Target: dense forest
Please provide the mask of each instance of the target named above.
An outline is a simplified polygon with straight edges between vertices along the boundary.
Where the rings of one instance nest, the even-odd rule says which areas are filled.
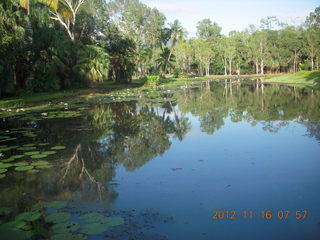
[[[277,73],[284,72],[295,72],[301,70],[319,70],[320,50],[320,6],[312,12],[301,26],[291,26],[281,22],[275,17],[262,18],[260,27],[251,25],[243,31],[232,31],[226,36],[221,33],[221,26],[209,19],[204,19],[197,24],[197,38],[189,38],[186,31],[178,20],[168,23],[164,14],[143,4],[138,0],[114,0],[110,1],[100,0],[0,0],[0,96],[16,95],[22,92],[41,92],[89,86],[104,81],[110,81],[129,84],[135,76],[140,78],[150,75],[163,75],[170,74],[176,77],[197,76],[216,74],[228,75]]]

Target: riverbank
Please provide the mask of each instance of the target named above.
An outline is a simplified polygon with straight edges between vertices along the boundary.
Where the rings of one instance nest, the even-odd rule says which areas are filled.
[[[281,76],[271,76],[265,77],[265,82],[275,83],[292,84],[307,84],[309,85],[320,84],[320,71],[301,71],[299,72],[285,75]]]
[[[97,96],[117,96],[122,95],[124,90],[126,92],[135,90],[133,94],[140,91],[152,91],[156,88],[172,87],[174,86],[194,84],[207,80],[230,79],[234,79],[265,78],[269,82],[276,82],[282,79],[286,81],[291,78],[292,75],[285,75],[280,75],[233,75],[231,76],[217,75],[205,77],[183,78],[174,78],[168,77],[162,80],[157,86],[151,85],[145,85],[143,79],[134,79],[131,84],[118,84],[109,82],[105,82],[100,84],[94,88],[85,89],[71,90],[61,92],[47,93],[42,93],[26,94],[16,97],[0,99],[0,107],[3,111],[9,108],[13,109],[25,107],[31,108],[40,107],[55,101],[65,101],[66,98],[79,97],[91,98]],[[314,73],[312,72],[304,72],[303,75],[307,82],[310,76],[305,73]],[[316,76],[320,75],[320,71],[315,71]]]

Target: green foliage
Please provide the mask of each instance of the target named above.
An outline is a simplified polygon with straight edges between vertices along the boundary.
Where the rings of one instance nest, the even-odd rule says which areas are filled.
[[[147,76],[143,79],[146,85],[159,85],[161,81],[161,77],[158,75],[149,75],[151,76]]]

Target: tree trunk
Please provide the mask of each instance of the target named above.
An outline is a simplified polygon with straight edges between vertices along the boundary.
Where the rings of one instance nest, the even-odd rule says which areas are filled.
[[[261,61],[261,75],[264,75],[264,62],[262,58]]]
[[[257,60],[255,64],[256,66],[256,73],[258,76],[259,72],[259,65]]]
[[[229,75],[232,75],[232,60],[229,60]]]

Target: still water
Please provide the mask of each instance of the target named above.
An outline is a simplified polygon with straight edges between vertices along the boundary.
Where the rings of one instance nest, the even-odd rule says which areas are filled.
[[[161,91],[160,98],[149,102],[143,98],[133,101],[106,103],[100,100],[59,103],[55,108],[2,118],[0,146],[2,164],[12,164],[3,167],[0,183],[0,205],[12,209],[11,218],[20,213],[29,210],[40,201],[67,201],[67,207],[56,210],[48,208],[46,212],[66,212],[72,215],[71,221],[84,224],[78,217],[86,213],[95,212],[111,217],[117,216],[123,219],[122,225],[113,226],[98,234],[84,234],[81,228],[71,233],[86,239],[218,239],[291,239],[320,240],[320,91],[316,89],[274,85],[240,84],[236,82],[206,82],[195,87]],[[40,239],[57,234],[50,230],[51,225],[46,223],[47,235],[32,237]],[[15,170],[20,162],[24,162],[19,168]]]

